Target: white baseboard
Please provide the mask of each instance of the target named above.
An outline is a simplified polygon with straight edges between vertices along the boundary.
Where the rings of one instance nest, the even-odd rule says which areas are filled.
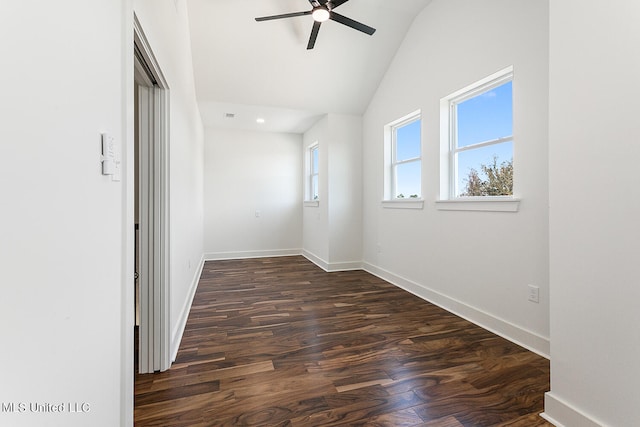
[[[205,259],[202,255],[198,268],[196,270],[190,286],[188,297],[185,302],[181,311],[180,316],[172,333],[171,346],[171,358],[172,364],[176,359],[177,355],[192,305],[202,271],[204,266]]]
[[[552,392],[547,392],[545,395],[545,412],[539,415],[557,427],[571,427],[575,426],[586,427],[603,427],[604,424],[597,422],[568,403],[557,396]]]
[[[326,261],[314,254],[306,250],[302,250],[302,255],[310,261],[327,272],[351,271],[354,270],[362,270],[362,261],[357,261],[341,262],[331,263]]]
[[[238,259],[259,258],[271,257],[294,256],[302,255],[302,249],[280,249],[276,250],[266,250],[248,251],[226,252],[215,252],[205,253],[204,256],[205,261]]]
[[[362,261],[352,261],[350,262],[343,262],[329,263],[327,271],[330,272],[349,271],[358,270],[362,270]]]
[[[462,302],[447,296],[420,284],[396,275],[388,271],[365,262],[362,266],[364,270],[389,282],[452,313],[461,317],[544,357],[549,359],[550,347],[549,339],[522,328],[512,323],[480,310]]]
[[[328,271],[329,266],[328,262],[303,248],[302,252],[302,256],[303,256],[310,261],[325,271]]]

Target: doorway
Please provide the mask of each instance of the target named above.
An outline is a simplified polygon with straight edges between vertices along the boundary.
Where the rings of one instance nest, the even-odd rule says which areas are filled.
[[[135,146],[134,150],[135,178],[134,212],[135,224],[135,311],[136,324],[135,363],[137,373],[149,373],[166,370],[170,367],[169,244],[168,125],[168,87],[138,21],[134,17],[134,74]]]

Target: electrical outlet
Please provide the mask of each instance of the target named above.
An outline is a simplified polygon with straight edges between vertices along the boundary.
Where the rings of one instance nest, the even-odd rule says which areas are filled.
[[[539,303],[539,287],[532,285],[528,285],[528,300],[535,303]]]

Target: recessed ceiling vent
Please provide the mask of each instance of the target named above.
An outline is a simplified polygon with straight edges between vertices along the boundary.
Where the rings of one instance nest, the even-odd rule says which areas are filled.
[[[224,116],[227,119],[231,119],[235,118],[235,113],[225,113]]]

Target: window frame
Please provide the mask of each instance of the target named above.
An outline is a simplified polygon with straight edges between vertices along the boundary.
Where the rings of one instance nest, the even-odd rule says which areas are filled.
[[[319,142],[317,141],[307,147],[305,164],[306,174],[305,197],[304,203],[317,204],[319,201],[319,154],[320,156],[319,147]],[[317,154],[318,160],[318,169],[315,168],[314,159],[314,153]]]
[[[423,199],[422,194],[423,160],[422,127],[422,119],[421,110],[416,110],[384,126],[385,142],[384,164],[385,163],[383,206],[397,208],[422,208]],[[397,159],[397,134],[398,130],[416,122],[420,122],[420,142],[419,156],[400,160]],[[407,165],[405,164],[418,163],[420,167],[420,175],[419,182],[420,190],[418,196],[413,198],[408,195],[402,198],[398,198],[398,179],[397,172],[398,166]]]
[[[514,142],[514,134],[495,139],[478,142],[464,147],[458,147],[457,123],[457,105],[490,91],[511,81],[513,90],[514,74],[513,67],[509,66],[446,97],[441,99],[441,174],[440,199],[436,204],[437,208],[443,210],[455,210],[518,211],[519,200],[512,195],[496,196],[459,196],[458,181],[459,176],[458,163],[458,154],[507,142]],[[515,108],[512,103],[512,114]]]

